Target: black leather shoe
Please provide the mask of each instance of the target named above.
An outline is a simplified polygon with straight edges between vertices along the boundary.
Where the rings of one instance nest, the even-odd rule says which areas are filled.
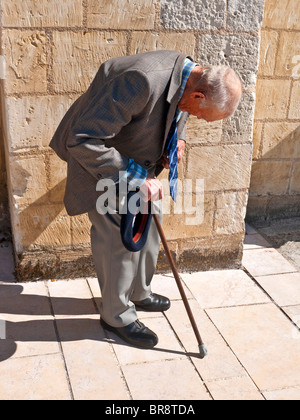
[[[136,301],[133,302],[138,310],[141,310],[149,312],[161,312],[166,311],[170,308],[171,304],[169,299],[163,296],[153,293],[151,293],[148,298],[145,299],[141,301],[136,302]]]
[[[101,318],[100,322],[103,328],[114,333],[122,339],[128,343],[134,346],[144,348],[151,349],[158,343],[158,339],[157,335],[138,320],[124,327],[113,327],[108,324]]]

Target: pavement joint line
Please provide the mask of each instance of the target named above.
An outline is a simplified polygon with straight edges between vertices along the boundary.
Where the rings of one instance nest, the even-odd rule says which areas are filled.
[[[178,342],[185,353],[185,358],[187,358],[192,365],[194,369],[199,377],[210,397],[214,400],[213,396],[210,391],[205,382],[203,377],[202,377],[200,372],[193,361],[191,354],[187,350],[182,342],[179,337],[176,331],[169,320],[167,314],[163,313],[163,314],[167,321],[171,329],[175,335]],[[195,339],[196,341],[196,336]]]
[[[271,302],[267,302],[264,304],[269,304],[271,303],[275,305],[285,316],[293,325],[299,329],[300,329],[299,327],[293,320],[285,311],[272,297],[261,285],[256,279],[254,276],[252,276],[250,272],[244,267],[243,266],[243,270],[253,281],[270,299]],[[299,306],[297,305],[290,305],[293,306]],[[286,274],[291,274],[289,273],[283,273]]]
[[[52,301],[47,281],[44,281],[44,284],[47,291],[48,297],[51,313],[54,319],[53,320],[54,328],[56,336],[57,341],[64,366],[64,369],[68,386],[69,391],[71,400],[75,400],[74,392],[73,391],[66,360],[63,349],[57,325],[57,322],[54,310],[52,303]]]
[[[236,359],[245,372],[248,376],[251,381],[257,389],[260,394],[261,392],[261,391],[250,374],[247,369],[241,361],[234,350],[230,345],[215,323],[213,321],[207,312],[205,310],[205,312],[207,316],[218,332],[230,350],[232,354]],[[264,397],[263,394],[262,396]]]
[[[103,329],[105,337],[109,346],[111,352],[117,364],[122,382],[123,382],[130,400],[134,400],[132,395],[128,384],[120,362],[118,358],[115,350],[113,346],[113,343],[109,336],[108,332],[104,329]],[[93,302],[94,307],[98,316],[100,314],[96,301],[95,297],[92,290],[89,282],[87,278],[85,278],[86,283],[91,295],[91,298]],[[101,328],[100,322],[100,318],[99,321],[99,325]]]
[[[278,388],[271,388],[263,389],[259,392],[271,392],[285,390],[296,388],[300,387],[300,383],[295,385],[289,386]]]
[[[129,385],[126,379],[126,377],[123,371],[122,366],[117,356],[117,354],[115,350],[113,345],[114,343],[109,337],[109,336],[108,332],[104,329],[104,334],[107,340],[107,345],[108,343],[111,352],[119,370],[120,376],[125,387],[130,400],[133,400],[133,397],[131,393]]]
[[[271,301],[269,302],[260,302],[248,303],[242,304],[244,303],[231,305],[221,306],[216,306],[201,308],[201,309],[205,311],[208,310],[221,309],[225,309],[232,308],[257,306],[268,305],[271,303],[274,303]]]
[[[286,272],[278,273],[273,273],[275,274],[271,273],[267,274],[256,275],[255,277],[260,277],[258,278],[262,277],[275,276],[279,275],[277,276],[292,274],[299,274],[299,271],[297,270],[295,271]]]

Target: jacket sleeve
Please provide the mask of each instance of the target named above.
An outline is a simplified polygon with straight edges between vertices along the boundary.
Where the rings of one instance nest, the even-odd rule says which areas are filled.
[[[125,171],[130,160],[123,156],[114,148],[107,148],[105,144],[106,140],[115,137],[121,130],[125,126],[136,116],[141,112],[149,100],[150,90],[147,78],[142,72],[132,70],[119,75],[111,80],[98,89],[94,94],[87,96],[87,100],[82,105],[82,111],[72,127],[72,132],[67,142],[67,148],[74,159],[76,159],[84,169],[97,179],[108,178],[117,181],[119,177],[119,171]]]

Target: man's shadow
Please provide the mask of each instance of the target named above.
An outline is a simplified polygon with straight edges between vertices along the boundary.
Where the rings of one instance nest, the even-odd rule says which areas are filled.
[[[63,297],[50,297],[42,295],[22,294],[23,290],[22,285],[16,284],[7,285],[3,284],[0,287],[0,362],[5,360],[13,356],[17,349],[17,342],[54,342],[86,340],[107,341],[107,338],[99,322],[99,314],[98,310],[100,303],[100,298],[82,299]],[[15,321],[7,320],[9,314],[12,315],[24,315],[30,320],[23,321]],[[37,316],[44,316],[45,319],[30,319],[31,315],[33,318]],[[59,318],[59,316],[66,316],[66,318]]]
[[[22,285],[16,284],[5,285],[3,283],[0,287],[0,362],[8,359],[14,355],[17,349],[18,342],[62,342],[88,340],[99,341],[132,347],[115,335],[107,332],[101,327],[100,320],[99,310],[101,298],[84,299],[64,297],[50,297],[42,295],[22,294],[23,289]],[[153,351],[173,353],[197,357],[199,354],[189,353],[155,347]],[[19,316],[25,315],[29,319],[25,320],[15,321],[7,320],[9,314]],[[46,319],[37,319],[36,316],[44,316]],[[34,319],[30,320],[31,315]]]

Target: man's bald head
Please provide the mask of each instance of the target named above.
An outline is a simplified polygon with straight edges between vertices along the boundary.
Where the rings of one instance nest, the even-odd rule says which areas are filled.
[[[179,105],[180,109],[207,120],[212,121],[229,117],[236,111],[242,96],[242,84],[240,79],[233,69],[227,66],[196,66],[189,77],[183,97]]]
[[[201,73],[198,73],[198,78],[195,78],[194,87],[196,91],[202,92],[205,96],[208,104],[213,105],[221,112],[231,115],[234,113],[238,106],[242,95],[242,84],[240,79],[233,69],[227,66],[204,66]],[[206,106],[206,104],[201,104],[201,106]]]

